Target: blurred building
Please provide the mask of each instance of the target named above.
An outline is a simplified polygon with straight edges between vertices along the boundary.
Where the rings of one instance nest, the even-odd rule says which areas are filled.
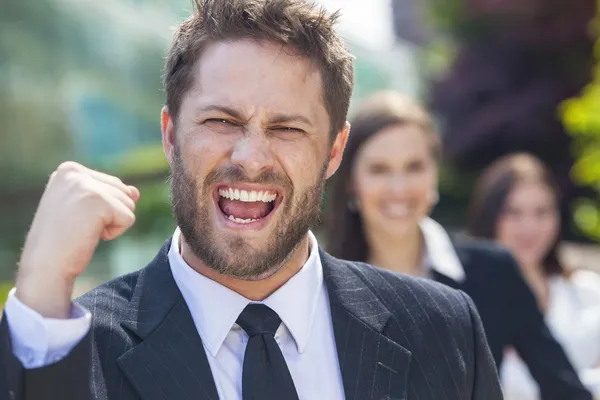
[[[383,89],[395,89],[409,95],[416,96],[422,92],[422,81],[419,70],[417,53],[418,49],[413,42],[402,37],[397,37],[395,31],[392,4],[389,0],[372,0],[368,1],[356,0],[319,0],[330,11],[341,10],[341,17],[339,25],[339,31],[346,41],[351,51],[356,57],[355,63],[356,83],[353,101],[353,105],[360,103],[367,96],[375,91]]]
[[[421,46],[429,42],[432,34],[431,29],[425,22],[428,21],[427,14],[427,9],[429,0],[391,0],[392,20],[394,31],[397,38],[406,42]]]

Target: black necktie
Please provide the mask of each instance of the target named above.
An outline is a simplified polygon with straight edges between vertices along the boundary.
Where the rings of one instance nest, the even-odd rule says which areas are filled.
[[[267,306],[262,304],[249,304],[240,315],[237,322],[249,336],[243,364],[242,388],[243,400],[297,400],[298,396],[290,373],[282,353],[274,337],[276,331],[281,323],[279,316]]]

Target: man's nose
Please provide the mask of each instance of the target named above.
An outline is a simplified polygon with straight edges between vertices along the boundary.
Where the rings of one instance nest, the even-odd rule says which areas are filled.
[[[256,130],[246,132],[235,142],[231,157],[232,163],[244,170],[244,171],[249,178],[254,178],[266,171],[273,169],[274,165],[274,157],[272,153],[269,139],[266,134],[262,129],[254,129]]]

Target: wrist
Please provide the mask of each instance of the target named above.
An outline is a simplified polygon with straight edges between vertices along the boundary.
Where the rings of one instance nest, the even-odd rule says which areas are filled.
[[[45,277],[38,274],[30,274],[20,271],[17,275],[15,296],[25,305],[38,313],[44,318],[63,319],[69,319],[71,312],[71,299],[75,280],[56,276],[50,277]]]

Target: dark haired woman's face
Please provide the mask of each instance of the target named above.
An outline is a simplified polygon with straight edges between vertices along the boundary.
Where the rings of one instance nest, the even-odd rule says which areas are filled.
[[[418,127],[397,125],[384,129],[367,140],[357,154],[353,169],[352,186],[358,202],[358,206],[366,231],[373,230],[395,236],[402,236],[418,227],[420,220],[428,214],[435,201],[437,194],[437,165],[432,156],[425,134]]]
[[[522,183],[516,185],[510,192],[497,224],[496,238],[503,245],[509,248],[522,266],[540,266],[547,253],[556,239],[559,229],[559,214],[557,207],[555,195],[547,185],[540,183]]]

